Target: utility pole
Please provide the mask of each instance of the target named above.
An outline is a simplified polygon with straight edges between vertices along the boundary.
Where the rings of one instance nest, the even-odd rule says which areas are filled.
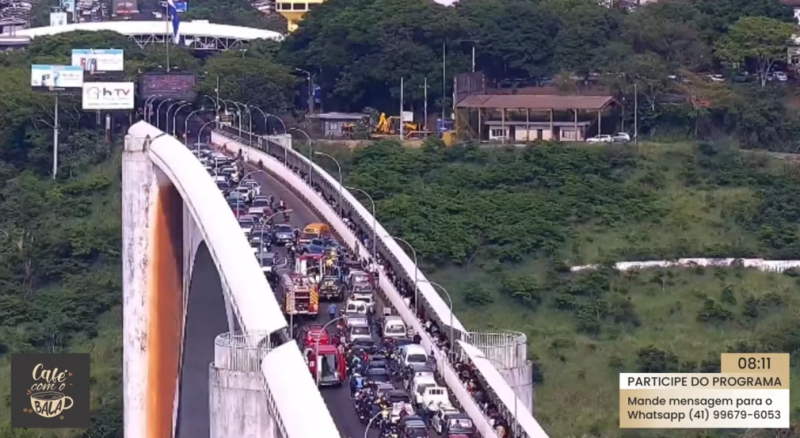
[[[634,144],[638,146],[638,88],[636,83],[634,83]]]
[[[59,131],[59,97],[56,93],[54,107],[53,142],[53,179],[55,180],[57,176],[58,162]]]
[[[216,75],[215,99],[215,129],[219,129],[219,122],[220,100],[219,93],[220,95],[220,82],[219,75]]]
[[[171,17],[169,13],[169,4],[165,2],[165,16],[166,20],[165,21],[166,33],[165,37],[166,53],[166,72],[169,73],[170,71],[170,29]]]
[[[423,126],[423,130],[427,131],[428,111],[428,96],[427,92],[428,86],[427,81],[427,77],[425,77],[424,80],[424,113]]]
[[[404,130],[403,132],[404,124],[403,112],[404,110],[404,79],[405,78],[401,77],[400,86],[400,101],[399,134],[401,142],[404,138]]]
[[[442,47],[442,54],[443,58],[442,61],[442,86],[441,109],[441,120],[442,126],[444,126],[445,116],[445,104],[444,100],[446,95],[446,42],[443,42]]]
[[[472,50],[472,66],[471,71],[474,73],[476,70],[476,49],[475,44],[473,41]]]

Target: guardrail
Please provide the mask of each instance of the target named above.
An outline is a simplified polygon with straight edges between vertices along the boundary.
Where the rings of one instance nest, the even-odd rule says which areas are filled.
[[[259,165],[291,190],[321,217],[327,221],[344,244],[354,249],[357,238],[328,203],[319,197],[315,191],[308,183],[286,166],[277,158],[256,148],[251,148],[246,145],[246,140],[240,139],[242,143],[233,138],[214,132],[210,143],[223,147],[231,153],[238,154],[240,149],[247,151],[247,158],[251,163]],[[422,346],[434,356],[441,376],[464,411],[473,419],[480,434],[485,438],[498,438],[489,422],[461,382],[456,372],[451,365],[449,359],[435,344],[424,328],[423,324],[405,304],[400,294],[385,275],[380,275],[379,280],[380,289],[383,296],[414,331],[420,334]],[[283,159],[284,149],[275,144],[275,154],[280,147],[280,155]],[[356,202],[349,193],[343,193],[344,197],[350,195],[352,204]],[[295,152],[289,151],[289,156],[299,157]],[[328,175],[323,170],[319,169],[320,174]]]
[[[255,135],[246,139],[242,136],[237,136],[238,130],[230,127],[231,131],[212,133],[212,143],[222,146],[227,144],[230,151],[237,153],[240,148],[247,152],[245,156],[253,164],[259,163],[280,180],[286,182],[288,187],[296,191],[301,186],[308,189],[307,203],[313,207],[315,203],[327,210],[328,214],[319,213],[334,225],[338,222],[350,237],[346,243],[352,246],[356,239],[335,211],[315,193],[307,181],[290,169],[299,170],[305,173],[310,170],[312,182],[316,182],[325,190],[327,195],[337,199],[340,183],[325,171],[291,148],[291,136],[262,137]],[[506,332],[502,336],[508,342],[501,342],[485,334],[467,332],[454,316],[453,321],[455,336],[452,345],[455,350],[459,348],[459,341],[468,343],[477,339],[485,355],[506,367],[505,371],[523,372],[531,368],[525,357],[526,345],[524,333]],[[506,394],[514,394],[516,389],[533,393],[529,383],[513,389],[506,380],[493,378],[480,378],[487,385],[493,401],[504,416],[517,437],[547,437],[528,409],[518,412],[521,419],[512,414],[517,410],[517,405],[530,407],[530,402],[516,400],[510,403]],[[380,254],[393,265],[396,272],[409,280],[414,278],[414,264],[406,254],[381,225],[376,224]],[[419,281],[420,304],[429,311],[428,316],[437,321],[446,334],[450,318],[450,309],[427,281],[423,273],[418,271],[416,276]],[[424,324],[405,303],[390,281],[385,281],[389,287],[387,297],[410,326],[418,331]],[[373,217],[347,190],[342,190],[343,204],[354,213],[352,220],[357,222],[365,229],[372,229]],[[448,358],[430,341],[435,356],[451,370]],[[499,397],[493,390],[500,386],[505,397]],[[464,389],[457,377],[452,381],[460,389]],[[281,170],[276,170],[271,164],[278,164]],[[287,181],[280,174],[296,182]],[[454,356],[464,356],[455,351]],[[507,348],[507,352],[501,351],[503,346]],[[252,148],[246,144],[252,141]]]

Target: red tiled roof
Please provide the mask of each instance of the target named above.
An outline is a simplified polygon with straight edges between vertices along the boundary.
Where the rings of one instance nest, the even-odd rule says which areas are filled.
[[[457,108],[493,108],[543,110],[602,110],[615,101],[612,96],[568,96],[546,95],[473,95],[465,98],[457,104]]]

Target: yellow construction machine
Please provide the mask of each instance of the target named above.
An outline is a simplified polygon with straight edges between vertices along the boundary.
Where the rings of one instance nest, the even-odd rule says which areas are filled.
[[[380,136],[398,135],[400,131],[400,124],[402,123],[404,135],[410,137],[414,136],[418,132],[419,128],[418,124],[411,122],[401,122],[401,118],[398,116],[391,116],[387,117],[385,113],[381,113],[377,122],[373,130],[373,134]]]

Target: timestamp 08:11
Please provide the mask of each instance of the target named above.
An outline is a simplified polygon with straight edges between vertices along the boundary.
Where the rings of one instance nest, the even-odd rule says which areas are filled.
[[[738,359],[737,365],[739,369],[744,370],[770,370],[771,366],[771,357],[763,357],[759,358],[753,357],[742,357]]]

